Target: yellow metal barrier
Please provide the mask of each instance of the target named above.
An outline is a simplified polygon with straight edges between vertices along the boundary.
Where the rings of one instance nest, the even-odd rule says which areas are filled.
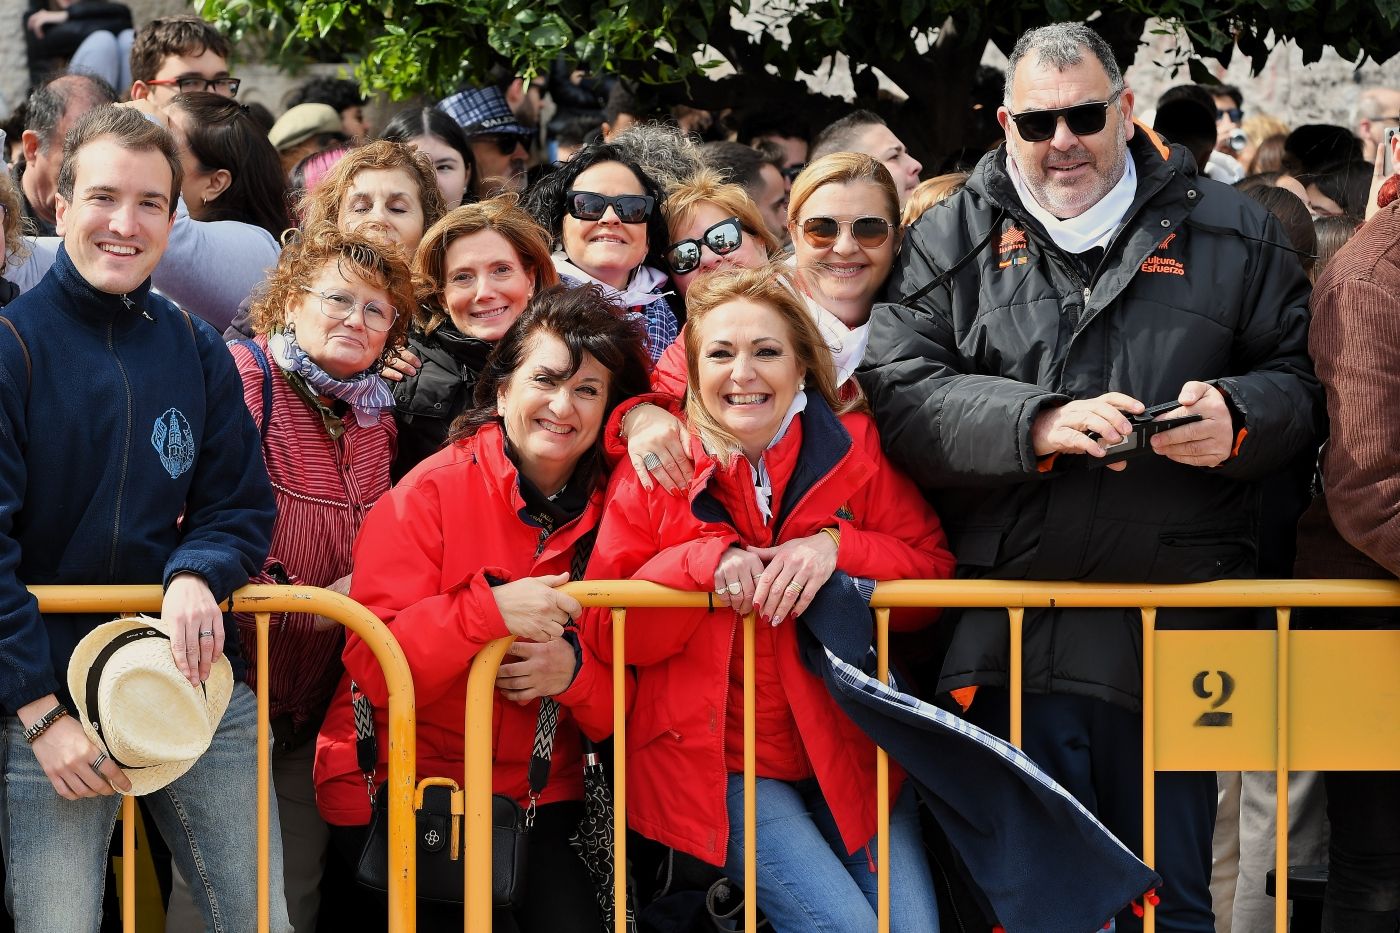
[[[1289,770],[1400,770],[1400,631],[1291,631],[1291,607],[1400,607],[1400,582],[1297,580],[1222,581],[1189,585],[1148,585],[946,580],[881,582],[874,593],[879,677],[888,677],[888,609],[918,607],[988,607],[1008,609],[1012,648],[1009,660],[1012,743],[1020,745],[1023,610],[1056,607],[1140,608],[1143,634],[1143,859],[1150,865],[1155,857],[1155,773],[1161,771],[1274,770],[1278,779],[1275,930],[1287,930],[1287,778]],[[464,924],[469,933],[489,933],[492,921],[490,883],[491,710],[496,670],[512,638],[494,641],[476,657],[469,680],[467,718],[467,898]],[[612,608],[615,701],[616,931],[625,933],[626,726],[622,708],[625,608],[708,607],[708,594],[676,591],[638,581],[581,581],[564,587],[585,606]],[[1277,631],[1156,630],[1158,608],[1275,608]],[[745,618],[745,929],[755,929],[752,698],[753,616]],[[879,865],[887,865],[888,765],[882,749],[877,760]],[[888,933],[889,873],[880,870],[879,930]],[[1147,903],[1145,933],[1155,931],[1155,907]]]
[[[250,585],[233,593],[233,611],[255,613],[258,670],[267,670],[270,612],[308,612],[337,620],[367,643],[384,672],[387,680],[389,737],[387,790],[390,821],[389,874],[389,914],[392,933],[408,933],[416,927],[416,868],[412,808],[416,763],[416,720],[412,679],[403,652],[384,624],[360,604],[327,590],[309,587]],[[42,613],[159,613],[163,597],[161,586],[48,586],[29,587]],[[270,748],[267,678],[259,678],[257,694],[258,712],[258,931],[266,933],[269,925],[269,788]],[[122,909],[124,933],[135,933],[135,799],[127,796],[123,801]]]

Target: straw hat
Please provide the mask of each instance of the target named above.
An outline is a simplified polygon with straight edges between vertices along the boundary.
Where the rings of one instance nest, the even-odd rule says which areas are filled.
[[[81,725],[91,741],[110,756],[132,784],[131,795],[147,794],[164,787],[188,771],[208,747],[230,700],[233,684],[232,669],[226,657],[217,658],[202,689],[193,687],[173,662],[168,628],[159,618],[129,616],[98,626],[79,642],[69,662],[67,682]]]

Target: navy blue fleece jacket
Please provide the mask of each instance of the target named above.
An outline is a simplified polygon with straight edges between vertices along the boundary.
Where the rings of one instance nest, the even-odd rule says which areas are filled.
[[[80,637],[110,616],[40,614],[26,584],[166,584],[179,571],[199,574],[220,602],[260,568],[268,550],[276,508],[261,453],[260,437],[243,401],[242,385],[222,339],[209,325],[150,292],[150,280],[125,297],[94,290],[62,250],[42,282],[3,309],[18,335],[0,325],[0,707],[10,712],[51,692],[68,699],[63,683],[69,658]],[[238,645],[237,633],[226,615],[227,647]]]

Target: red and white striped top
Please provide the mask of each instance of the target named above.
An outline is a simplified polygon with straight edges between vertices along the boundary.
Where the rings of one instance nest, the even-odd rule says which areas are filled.
[[[390,487],[390,467],[395,449],[396,427],[391,410],[383,412],[378,423],[363,429],[350,412],[345,415],[345,433],[336,441],[329,436],[318,413],[298,395],[270,357],[272,401],[271,425],[264,433],[263,451],[278,507],[267,566],[279,562],[293,583],[324,587],[352,571],[352,546],[367,511]],[[314,631],[312,615],[304,613],[274,613],[269,646],[271,718],[290,714],[294,727],[315,726],[342,673],[343,632],[338,626],[326,631]],[[244,385],[245,402],[261,431],[266,379],[257,361],[245,346],[229,345]],[[256,670],[256,646],[252,615],[238,615],[250,686],[255,687],[262,672]],[[252,582],[277,582],[265,572]],[[258,336],[255,340],[267,355],[266,337]]]

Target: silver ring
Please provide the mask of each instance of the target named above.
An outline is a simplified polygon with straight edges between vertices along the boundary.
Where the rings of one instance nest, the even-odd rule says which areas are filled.
[[[214,633],[211,629],[211,631],[199,631],[199,638],[210,638],[214,637]]]
[[[727,589],[723,586],[718,588],[714,591],[715,595],[722,597],[727,595]]]
[[[741,594],[743,590],[742,585],[737,581],[733,581],[728,583],[726,588],[728,593],[736,596]]]
[[[661,459],[653,452],[648,452],[642,456],[642,465],[648,471],[653,471],[662,465]]]
[[[98,756],[91,762],[90,766],[94,772],[100,773],[101,766],[108,758],[107,752],[100,752]]]

